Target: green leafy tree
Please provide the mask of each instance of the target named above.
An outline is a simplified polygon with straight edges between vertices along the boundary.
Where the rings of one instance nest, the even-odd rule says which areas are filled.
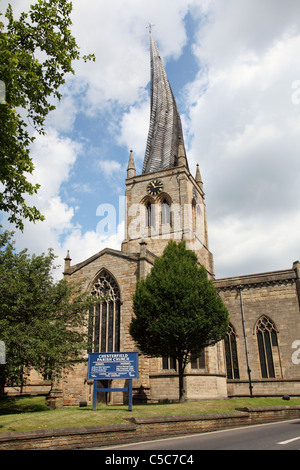
[[[3,188],[0,195],[0,210],[9,213],[9,221],[15,224],[19,229],[24,229],[23,218],[31,221],[44,220],[43,216],[35,206],[31,207],[27,204],[26,196],[36,194],[40,185],[31,183],[28,177],[35,170],[30,154],[30,148],[34,138],[32,129],[27,127],[29,123],[40,134],[45,134],[44,125],[45,119],[50,111],[54,110],[53,98],[61,99],[60,88],[65,82],[65,74],[74,73],[72,62],[81,59],[80,52],[75,40],[70,31],[72,3],[66,0],[38,0],[36,4],[30,6],[29,12],[21,14],[18,20],[14,20],[12,6],[9,5],[5,14],[6,22],[0,21],[0,75],[2,95],[5,89],[5,99],[1,95],[0,106],[0,180]],[[95,59],[93,55],[82,56],[83,60]]]
[[[30,256],[25,249],[19,253],[15,251],[11,233],[7,232],[0,234],[0,340],[4,343],[6,352],[6,364],[0,366],[0,393],[4,391],[4,383],[22,386],[26,383],[26,375],[30,368],[34,368],[53,382],[60,377],[64,370],[71,367],[82,358],[82,352],[87,349],[87,311],[94,302],[92,296],[83,292],[80,285],[73,284],[64,280],[55,281],[53,276],[55,256],[50,249],[48,255]]]
[[[162,256],[156,259],[151,272],[145,280],[141,280],[137,285],[133,301],[134,316],[130,325],[130,333],[142,353],[150,357],[171,357],[176,358],[178,364],[179,384],[179,400],[183,402],[185,398],[184,383],[184,374],[186,366],[192,357],[197,357],[203,348],[214,344],[224,338],[228,328],[228,312],[203,266],[198,266],[197,258],[194,252],[186,249],[185,241],[178,244],[174,241],[170,241]]]

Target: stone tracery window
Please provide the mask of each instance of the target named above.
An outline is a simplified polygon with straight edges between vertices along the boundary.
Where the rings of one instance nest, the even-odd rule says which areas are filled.
[[[103,270],[98,277],[92,289],[91,293],[99,299],[99,303],[89,311],[89,325],[88,329],[89,345],[89,352],[115,352],[120,350],[120,308],[121,304],[120,299],[120,291],[117,283],[113,277],[105,270]]]
[[[236,334],[233,327],[230,323],[229,325],[227,334],[224,339],[225,349],[226,368],[227,372],[227,379],[240,379],[239,371],[238,356],[237,351]]]
[[[281,372],[280,363],[278,343],[277,330],[273,321],[266,316],[262,316],[258,321],[256,327],[256,332],[261,371],[262,378],[273,378],[281,376]]]

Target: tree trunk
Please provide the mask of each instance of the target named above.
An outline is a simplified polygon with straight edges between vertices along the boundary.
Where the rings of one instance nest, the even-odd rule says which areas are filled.
[[[6,368],[5,364],[0,364],[0,397],[5,395],[5,389],[6,377],[5,370]]]
[[[178,364],[179,380],[179,402],[181,403],[185,401],[186,399],[186,392],[184,386],[184,373],[185,367],[182,362],[183,361],[178,360]]]

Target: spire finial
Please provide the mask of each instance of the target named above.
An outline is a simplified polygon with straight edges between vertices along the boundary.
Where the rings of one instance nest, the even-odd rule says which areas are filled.
[[[136,171],[133,156],[133,152],[134,151],[130,150],[130,154],[129,159],[127,170],[127,178],[131,178],[135,176],[136,175]]]
[[[183,140],[181,136],[179,136],[178,139],[178,166],[187,166],[187,163],[185,150]]]
[[[70,254],[68,249],[66,257],[64,259],[65,263],[64,270],[64,274],[67,274],[69,272],[71,265],[71,259]]]
[[[203,188],[203,184],[200,172],[199,165],[198,163],[196,166],[196,174],[195,179],[198,185],[202,190]]]
[[[148,24],[150,25],[145,28],[149,29],[149,30],[150,35],[152,31],[152,27],[156,25],[155,24],[150,22]]]

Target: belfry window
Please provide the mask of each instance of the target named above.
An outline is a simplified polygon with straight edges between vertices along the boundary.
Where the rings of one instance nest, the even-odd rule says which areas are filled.
[[[161,222],[163,225],[166,224],[171,224],[171,219],[170,206],[167,200],[168,199],[163,199],[163,200],[161,204]]]
[[[274,378],[280,374],[276,373],[276,369],[280,368],[279,351],[278,344],[277,331],[275,325],[272,320],[265,316],[264,316],[259,319],[256,328],[256,332],[261,371],[262,378]]]
[[[150,201],[149,200],[146,204],[145,209],[145,224],[146,228],[153,227],[154,227],[154,217],[155,211],[154,213],[154,208]]]
[[[92,292],[100,301],[94,307],[90,309],[89,316],[88,334],[89,342],[89,352],[115,352],[120,350],[120,308],[121,304],[119,287],[113,277],[106,271],[102,271],[99,276],[93,287]]]
[[[229,324],[228,332],[224,339],[225,347],[225,356],[226,360],[227,378],[230,379],[240,379],[239,371],[238,356],[237,351],[236,334],[233,325]]]

